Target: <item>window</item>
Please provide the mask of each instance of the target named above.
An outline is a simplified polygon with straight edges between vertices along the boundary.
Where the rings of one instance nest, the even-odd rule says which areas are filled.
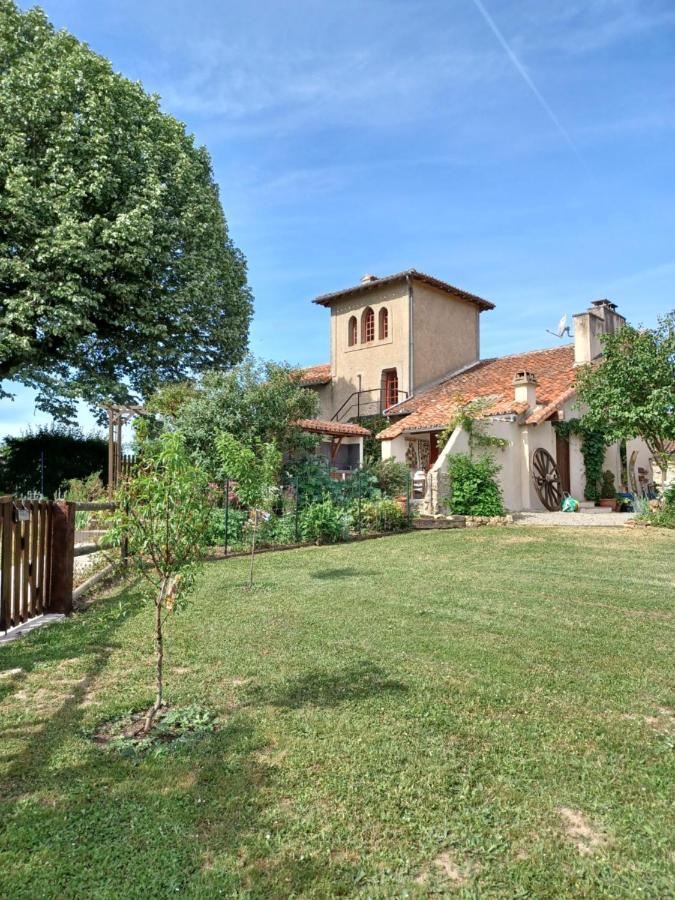
[[[387,339],[389,335],[389,331],[388,312],[387,308],[381,308],[379,315],[379,333],[378,335],[380,340]]]
[[[357,343],[358,335],[358,328],[356,316],[352,316],[349,321],[348,328],[348,346],[353,346]]]
[[[375,317],[373,309],[369,307],[363,312],[362,329],[362,342],[372,342],[375,338]]]
[[[396,370],[384,371],[384,407],[385,409],[397,403],[398,401],[398,379]]]

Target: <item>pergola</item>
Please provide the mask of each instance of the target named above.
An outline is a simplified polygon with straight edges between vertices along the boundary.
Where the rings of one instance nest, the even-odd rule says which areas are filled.
[[[108,414],[108,492],[110,496],[118,484],[122,473],[124,461],[122,450],[122,426],[137,416],[147,414],[147,410],[139,405],[111,404],[105,407]]]

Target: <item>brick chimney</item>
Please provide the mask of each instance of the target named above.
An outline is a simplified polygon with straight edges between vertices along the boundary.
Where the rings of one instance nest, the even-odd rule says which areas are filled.
[[[601,335],[615,333],[626,323],[625,318],[616,312],[616,305],[607,299],[601,299],[592,302],[590,307],[586,312],[573,315],[574,331],[575,365],[583,365],[594,361],[602,355]]]
[[[516,373],[512,383],[515,389],[515,401],[519,403],[526,403],[529,409],[534,409],[537,403],[536,396],[536,390],[538,383],[536,377],[532,372],[524,371],[520,371]]]

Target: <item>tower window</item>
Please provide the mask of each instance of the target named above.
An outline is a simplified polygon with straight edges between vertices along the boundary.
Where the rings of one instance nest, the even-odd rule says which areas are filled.
[[[378,335],[380,340],[388,338],[389,334],[389,328],[388,311],[386,307],[380,310],[379,317],[379,333]]]
[[[363,312],[362,338],[362,342],[372,342],[375,338],[375,315],[373,309],[369,307]]]
[[[357,343],[358,337],[358,328],[356,316],[352,316],[349,320],[348,329],[348,346],[353,346]]]

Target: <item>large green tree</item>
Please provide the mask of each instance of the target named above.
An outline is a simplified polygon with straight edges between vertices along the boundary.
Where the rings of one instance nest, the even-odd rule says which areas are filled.
[[[578,396],[587,408],[582,420],[586,426],[603,431],[609,442],[637,438],[644,440],[665,478],[669,459],[668,443],[675,440],[675,311],[660,319],[656,329],[637,329],[627,325],[616,333],[603,336],[603,356],[600,364],[584,367],[578,371],[576,380]]]
[[[160,110],[159,99],[112,71],[110,63],[65,31],[55,32],[40,9],[21,12],[12,0],[0,0],[0,382],[10,379],[37,388],[39,407],[60,417],[72,416],[77,396],[93,404],[106,399],[128,400],[133,392],[145,397],[161,382],[241,360],[245,352],[252,304],[243,256],[230,239],[206,149],[196,147],[182,124]]]
[[[186,446],[211,478],[219,478],[228,473],[223,470],[222,456],[217,448],[217,437],[224,431],[235,435],[248,447],[273,442],[285,456],[300,455],[316,446],[316,437],[303,432],[294,424],[296,420],[316,416],[318,402],[315,392],[301,386],[300,374],[287,365],[260,361],[250,357],[230,370],[207,372],[198,382],[179,385],[170,384],[159,390],[147,404],[150,410],[159,413],[165,425],[181,431],[185,435]],[[136,422],[140,435],[156,433],[152,424],[141,419]]]

